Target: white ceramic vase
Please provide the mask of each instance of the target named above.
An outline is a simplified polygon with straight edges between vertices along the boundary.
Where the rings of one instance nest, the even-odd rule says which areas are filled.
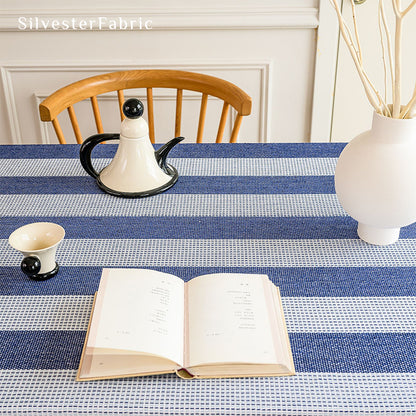
[[[338,198],[342,206],[351,217],[358,221],[358,234],[361,239],[371,244],[382,245],[392,244],[398,240],[401,227],[408,225],[416,221],[416,119],[392,119],[374,112],[372,128],[356,137],[345,147],[340,156],[335,170],[335,187]]]

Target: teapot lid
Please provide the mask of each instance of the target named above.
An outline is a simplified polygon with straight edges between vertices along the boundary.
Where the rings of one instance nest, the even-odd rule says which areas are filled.
[[[122,137],[134,139],[139,138],[148,135],[149,131],[148,125],[146,121],[141,117],[144,111],[144,106],[142,102],[136,98],[129,98],[123,105],[123,113],[126,117],[121,124],[121,129],[120,133]]]

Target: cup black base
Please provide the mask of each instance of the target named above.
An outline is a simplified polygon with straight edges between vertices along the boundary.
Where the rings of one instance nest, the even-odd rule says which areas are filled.
[[[47,273],[39,274],[41,273],[31,276],[28,277],[31,279],[37,281],[44,281],[49,279],[53,277],[58,273],[59,269],[59,266],[56,262],[55,264],[55,268],[51,271]]]

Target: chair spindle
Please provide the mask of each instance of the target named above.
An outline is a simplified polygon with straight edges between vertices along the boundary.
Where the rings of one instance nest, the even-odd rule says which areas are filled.
[[[57,118],[56,118],[52,120],[52,122],[53,126],[59,142],[61,144],[66,144],[66,140],[65,140],[63,132]]]
[[[122,122],[125,118],[123,111],[124,98],[124,94],[123,90],[117,90],[118,102],[119,104],[119,108],[121,120]]]
[[[76,138],[78,144],[81,144],[83,141],[81,133],[77,119],[72,105],[67,108],[69,115],[70,119]]]
[[[230,140],[230,143],[235,143],[237,140],[238,135],[240,127],[242,122],[243,116],[239,114],[238,114],[235,121]]]
[[[206,115],[208,96],[207,94],[203,93],[202,97],[201,104],[199,119],[197,137],[197,143],[201,143],[202,141],[204,128]]]
[[[149,137],[152,143],[155,143],[155,136],[154,117],[153,96],[153,89],[151,88],[147,88],[147,97],[148,117],[149,133]]]
[[[221,143],[222,141],[225,128],[230,104],[226,102],[224,102],[223,106],[219,125],[216,139],[216,143]]]
[[[181,89],[177,89],[176,106],[175,127],[175,137],[179,137],[180,136],[181,128],[181,122],[182,108],[183,90]]]
[[[104,133],[101,116],[100,113],[98,105],[97,97],[95,96],[93,96],[89,99],[91,99],[92,108],[93,108],[94,117],[97,129],[97,133],[101,134]]]

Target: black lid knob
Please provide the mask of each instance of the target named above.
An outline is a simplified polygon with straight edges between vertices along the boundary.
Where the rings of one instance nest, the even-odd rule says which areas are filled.
[[[144,107],[142,102],[139,99],[135,98],[131,98],[127,100],[126,100],[124,104],[123,105],[123,112],[126,117],[131,119],[135,119],[141,117],[144,111]]]

